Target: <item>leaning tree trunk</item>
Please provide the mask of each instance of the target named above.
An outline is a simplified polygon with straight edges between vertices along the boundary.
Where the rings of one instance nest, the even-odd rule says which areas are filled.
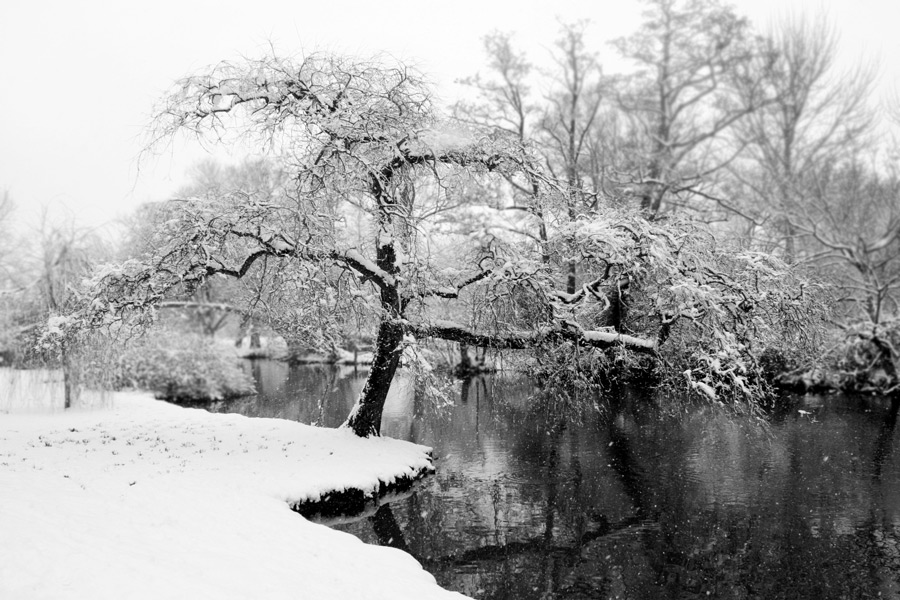
[[[351,428],[359,437],[379,436],[383,408],[392,381],[400,360],[403,335],[402,326],[398,323],[385,318],[380,324],[375,344],[373,360],[363,389],[344,426]]]
[[[371,178],[371,192],[378,207],[378,229],[376,235],[376,269],[370,273],[380,288],[380,303],[383,311],[376,338],[373,359],[365,385],[344,426],[350,428],[359,437],[379,436],[383,409],[391,383],[400,361],[402,343],[404,332],[402,321],[404,308],[396,278],[400,272],[395,244],[410,239],[412,229],[408,227],[407,217],[414,198],[414,191],[406,159],[396,157]]]

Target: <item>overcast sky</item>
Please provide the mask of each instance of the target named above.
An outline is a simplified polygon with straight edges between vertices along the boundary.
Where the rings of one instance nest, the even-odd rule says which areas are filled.
[[[602,41],[631,33],[640,21],[638,0],[458,0],[419,2],[268,0],[158,0],[137,2],[133,0],[0,0],[0,190],[9,190],[18,207],[19,220],[32,220],[44,204],[56,214],[70,213],[84,225],[97,226],[126,214],[141,202],[166,197],[183,181],[185,169],[203,155],[197,148],[176,147],[161,156],[137,162],[153,103],[175,79],[220,60],[269,53],[270,44],[283,54],[324,50],[365,55],[381,50],[415,64],[432,77],[444,95],[452,94],[452,81],[476,72],[482,64],[481,37],[493,30],[515,31],[517,40],[536,56],[546,52],[555,37],[558,20],[590,19],[593,23],[591,33],[603,62],[610,62],[614,54]],[[743,0],[733,3],[760,26],[787,9],[826,10],[841,32],[842,61],[847,65],[881,55],[881,90],[900,88],[900,2],[896,0]]]

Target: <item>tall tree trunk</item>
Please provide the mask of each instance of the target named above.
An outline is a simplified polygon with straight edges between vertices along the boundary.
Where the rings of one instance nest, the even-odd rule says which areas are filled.
[[[568,258],[567,289],[567,294],[574,294],[577,286],[577,262],[575,257]],[[572,191],[568,201],[568,215],[570,223],[574,223],[578,217],[576,205],[577,198],[575,192]],[[569,179],[569,183],[570,189],[574,190],[574,186],[577,180],[574,169],[570,172]],[[577,245],[573,236],[571,243],[572,248],[569,252],[574,252]]]
[[[653,153],[652,161],[649,167],[648,178],[644,185],[641,195],[641,210],[648,220],[652,221],[656,219],[662,206],[663,198],[666,192],[666,186],[663,182],[663,176],[671,165],[671,157],[668,150],[662,143],[658,141]],[[659,140],[664,140],[668,139],[670,132],[665,120],[659,125],[657,135]]]
[[[567,287],[567,294],[574,294],[576,290],[577,284],[577,264],[574,259],[570,259],[568,264]]]
[[[617,332],[622,333],[626,317],[625,295],[621,285],[617,283],[616,287],[612,289],[609,313],[608,324]]]
[[[72,408],[74,391],[73,390],[73,383],[68,367],[63,367],[64,409]]]
[[[356,435],[362,437],[379,436],[383,409],[390,385],[400,361],[400,347],[403,337],[402,325],[386,317],[379,326],[372,364],[363,389],[344,426],[351,428]]]
[[[73,366],[72,366],[68,350],[64,342],[61,349],[64,397],[64,409],[68,409],[72,407],[77,391],[75,388],[76,382],[72,372]]]
[[[784,222],[785,243],[784,262],[791,266],[796,263],[796,253],[795,240],[797,233],[795,227],[786,218]]]
[[[894,353],[890,344],[881,339],[878,335],[874,335],[871,339],[879,354],[875,366],[877,368],[883,369],[889,381],[888,385],[891,389],[898,384],[898,375]]]

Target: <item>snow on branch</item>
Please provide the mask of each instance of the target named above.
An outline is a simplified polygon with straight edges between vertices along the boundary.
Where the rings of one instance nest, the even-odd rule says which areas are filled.
[[[463,343],[474,346],[498,349],[520,350],[531,349],[546,344],[553,344],[566,341],[585,346],[601,349],[620,347],[639,353],[653,355],[658,354],[655,341],[609,331],[595,331],[585,330],[571,322],[563,321],[551,327],[544,327],[529,331],[486,333],[480,333],[452,321],[438,320],[422,325],[406,324],[409,333],[422,337],[430,337]]]
[[[380,268],[372,261],[366,258],[359,252],[353,249],[342,252],[336,252],[331,255],[333,259],[344,262],[362,275],[366,279],[370,279],[376,281],[380,287],[389,286],[394,286],[396,283],[394,277]]]
[[[481,281],[489,277],[494,273],[494,269],[486,269],[454,284],[452,287],[448,286],[432,289],[422,294],[423,297],[431,296],[449,299],[455,299],[459,297],[459,293],[468,286]]]
[[[159,308],[184,308],[206,310],[215,310],[225,312],[230,312],[243,315],[252,313],[252,311],[244,308],[225,303],[185,301],[168,300],[164,301],[159,304]]]

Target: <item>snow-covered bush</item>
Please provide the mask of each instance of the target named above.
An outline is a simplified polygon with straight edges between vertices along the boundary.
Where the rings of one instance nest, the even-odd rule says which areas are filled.
[[[900,345],[900,319],[888,318],[877,324],[867,320],[860,320],[849,324],[834,333],[835,339],[832,350],[826,357],[826,364],[835,375],[831,384],[849,391],[889,393],[897,390],[898,371],[897,367],[898,357],[897,349]]]
[[[167,331],[149,334],[129,347],[119,358],[117,366],[117,383],[119,387],[131,387],[153,391],[160,398],[186,401],[212,399],[225,399],[254,393],[253,380],[241,368],[233,349],[216,343],[208,337]]]

